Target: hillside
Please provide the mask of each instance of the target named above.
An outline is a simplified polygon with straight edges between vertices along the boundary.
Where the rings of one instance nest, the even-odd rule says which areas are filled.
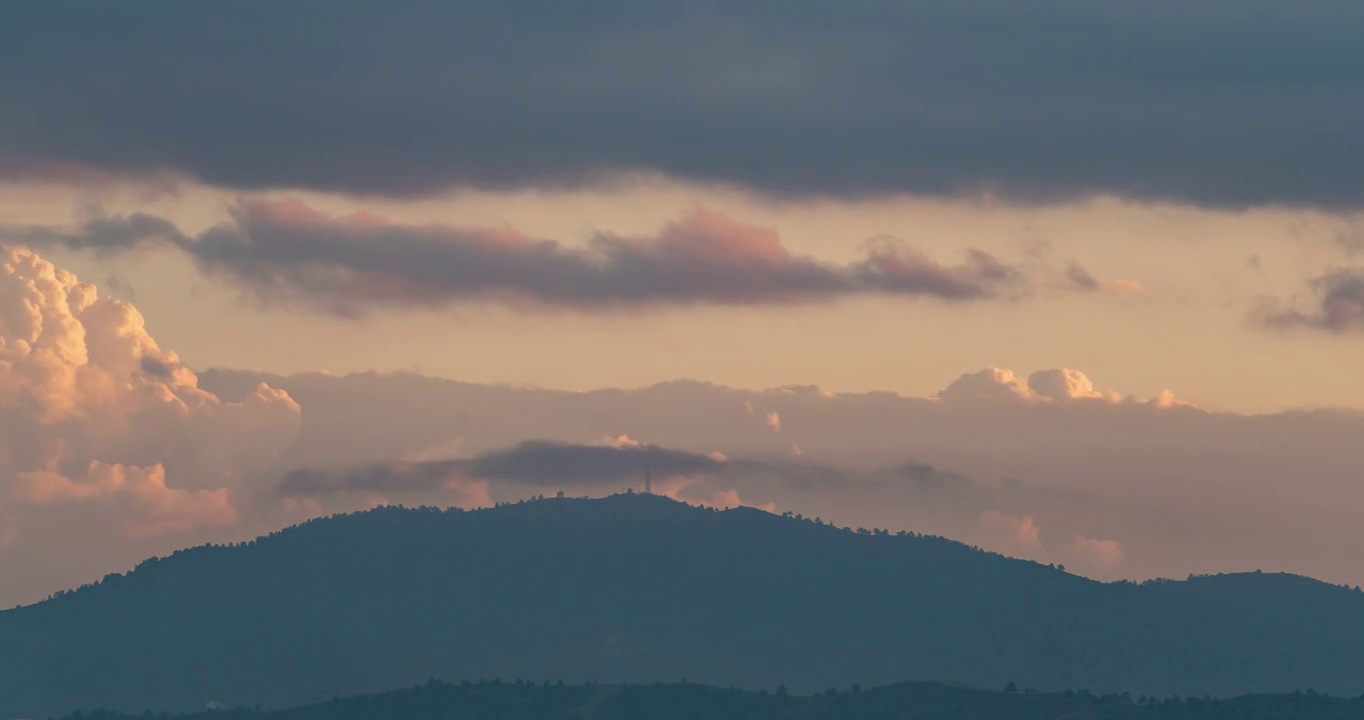
[[[202,547],[143,564],[135,571],[39,604],[0,613],[0,717],[27,717],[101,706],[133,711],[197,709],[207,702],[278,707],[403,686],[428,679],[529,678],[539,680],[635,682],[676,681],[756,688],[785,684],[793,693],[912,679],[954,681],[994,688],[1011,681],[1045,690],[1073,688],[1155,695],[1229,695],[1309,688],[1343,695],[1364,692],[1364,594],[1294,576],[1247,574],[1138,585],[1098,583],[1044,566],[988,554],[941,538],[862,534],[749,509],[716,512],[653,496],[621,495],[599,500],[549,499],[472,512],[389,508],[306,523],[238,547]]]
[[[577,720],[900,720],[909,717],[919,720],[1147,720],[1191,718],[1202,720],[1353,720],[1364,714],[1364,698],[1337,698],[1310,692],[1243,696],[1227,699],[1096,695],[1086,691],[1057,693],[1005,692],[936,683],[904,683],[867,690],[849,688],[802,696],[778,691],[747,691],[689,684],[612,685],[542,684],[496,680],[479,683],[448,684],[432,681],[415,688],[334,700],[285,710],[224,709],[177,716],[174,720],[374,720],[378,718],[413,720]],[[146,720],[143,716],[98,713],[67,716],[64,720]]]

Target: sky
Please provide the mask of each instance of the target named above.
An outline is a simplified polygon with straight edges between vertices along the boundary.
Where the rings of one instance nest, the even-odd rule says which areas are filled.
[[[1355,378],[1364,347],[1364,158],[1354,133],[1364,119],[1364,7],[1345,1],[1156,3],[858,2],[783,8],[751,3],[396,2],[380,8],[312,0],[189,6],[162,0],[73,8],[61,0],[0,9],[0,427],[0,606],[29,601],[188,544],[246,538],[316,514],[394,501],[481,504],[542,491],[542,463],[573,477],[573,492],[617,492],[653,451],[677,461],[662,487],[681,499],[832,516],[835,522],[932,531],[1109,580],[1269,566],[1355,585],[1351,548],[1364,541],[1358,439],[1364,388]]]

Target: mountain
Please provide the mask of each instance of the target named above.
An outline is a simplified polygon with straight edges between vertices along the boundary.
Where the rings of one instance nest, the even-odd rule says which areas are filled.
[[[310,522],[241,545],[201,547],[145,562],[133,571],[32,606],[0,612],[0,717],[37,716],[100,706],[129,711],[198,709],[207,702],[278,707],[438,680],[522,677],[540,680],[634,682],[679,681],[806,692],[833,686],[878,685],[910,678],[1002,687],[1009,681],[1043,690],[1072,688],[1154,695],[1229,695],[1309,688],[1354,696],[1364,689],[1364,594],[1291,575],[1237,574],[1148,583],[1098,583],[1050,567],[990,554],[943,538],[862,533],[746,508],[720,512],[649,495],[618,495],[603,499],[545,499],[474,511],[385,508]]]
[[[615,685],[507,682],[448,684],[431,681],[419,687],[341,699],[285,710],[223,709],[176,716],[175,720],[374,720],[379,717],[412,720],[594,720],[868,720],[1049,720],[1156,720],[1172,718],[1211,720],[1356,720],[1364,714],[1364,698],[1336,698],[1314,692],[1270,695],[1250,695],[1227,699],[1096,695],[1087,691],[1058,693],[1004,692],[937,683],[915,682],[865,690],[854,688],[801,696],[784,692],[748,691],[689,684]],[[145,716],[97,713],[66,716],[63,720],[146,720]]]

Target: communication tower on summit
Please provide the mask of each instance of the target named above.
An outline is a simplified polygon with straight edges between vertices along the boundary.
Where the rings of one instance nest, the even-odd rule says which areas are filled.
[[[644,489],[645,494],[652,494],[651,475],[650,469],[646,466]]]

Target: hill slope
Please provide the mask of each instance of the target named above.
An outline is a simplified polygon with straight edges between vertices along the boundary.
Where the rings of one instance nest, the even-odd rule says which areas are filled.
[[[568,685],[494,681],[488,683],[453,685],[433,682],[409,689],[341,699],[279,711],[236,709],[177,716],[176,720],[372,720],[383,717],[407,720],[577,720],[847,720],[975,720],[1156,720],[1167,718],[1219,720],[1357,720],[1364,712],[1364,698],[1335,698],[1312,693],[1243,696],[1223,700],[1137,697],[1080,693],[1033,693],[1003,692],[925,682],[904,683],[867,690],[834,690],[809,696],[727,689],[691,684],[617,685]],[[146,720],[142,717],[97,713],[63,720]]]
[[[907,678],[953,680],[997,688],[1009,680],[1043,689],[1075,688],[1163,695],[1221,695],[1307,688],[1354,695],[1364,688],[1364,595],[1293,575],[1233,575],[1143,585],[1098,583],[1033,563],[1011,560],[937,538],[863,535],[747,509],[716,512],[652,496],[625,495],[599,500],[553,499],[472,512],[386,509],[307,523],[242,546],[198,548],[140,566],[136,571],[43,603],[0,613],[0,716],[33,715],[100,706],[131,710],[202,708],[210,700],[236,705],[288,705],[406,685],[427,679],[523,678],[647,682],[666,680],[811,691],[836,686],[885,684]]]

